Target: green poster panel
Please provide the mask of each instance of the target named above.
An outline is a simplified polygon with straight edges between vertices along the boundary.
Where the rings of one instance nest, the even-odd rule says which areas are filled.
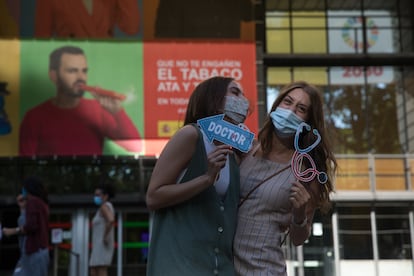
[[[87,62],[87,85],[116,92],[125,95],[126,99],[122,103],[123,108],[139,134],[140,138],[144,138],[143,112],[142,43],[134,41],[117,42],[109,41],[60,41],[56,40],[40,41],[21,41],[21,55],[20,94],[21,98],[20,105],[20,124],[28,111],[41,104],[54,98],[56,94],[56,87],[50,76],[49,67],[49,57],[52,51],[63,46],[75,46],[83,49]],[[133,154],[142,154],[139,146],[141,142],[135,139],[128,141],[113,140],[105,138],[102,149],[102,154],[114,155]],[[83,155],[85,151],[77,152],[75,145],[70,155]],[[90,93],[86,92],[82,98],[89,99],[95,99]],[[68,152],[61,153],[57,152],[47,152],[47,155],[55,155],[68,154]],[[38,123],[45,129],[48,125],[43,122]],[[134,144],[133,150],[124,143]],[[45,150],[39,155],[46,155]],[[76,132],[76,127],[72,130]]]

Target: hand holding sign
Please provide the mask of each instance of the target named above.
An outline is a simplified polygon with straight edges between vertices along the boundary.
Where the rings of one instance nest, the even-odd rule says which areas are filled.
[[[198,120],[197,122],[206,135],[210,142],[216,140],[223,143],[233,147],[243,152],[248,152],[251,147],[254,136],[255,135],[251,132],[233,124],[223,120],[224,114],[217,115],[208,117]]]

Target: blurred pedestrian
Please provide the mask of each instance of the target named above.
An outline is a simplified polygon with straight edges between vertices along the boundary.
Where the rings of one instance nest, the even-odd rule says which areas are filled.
[[[26,201],[25,222],[23,226],[16,228],[17,233],[25,235],[24,252],[21,259],[21,275],[28,276],[47,276],[50,262],[49,253],[49,237],[48,220],[49,216],[48,195],[46,188],[41,180],[36,177],[27,177],[23,182],[22,194]]]
[[[7,236],[18,235],[19,248],[20,252],[20,257],[15,267],[15,269],[13,275],[14,276],[22,275],[21,272],[21,266],[22,258],[24,254],[25,250],[25,242],[26,236],[22,234],[19,235],[20,231],[20,230],[24,225],[26,220],[25,217],[26,200],[24,196],[20,193],[16,198],[17,203],[19,207],[20,213],[20,214],[17,220],[17,227],[15,228],[6,228],[6,227],[2,229],[4,235]]]
[[[108,181],[102,181],[95,190],[94,197],[94,203],[99,207],[92,221],[92,250],[89,263],[91,275],[94,276],[106,276],[108,268],[111,265],[114,252],[114,231],[115,213],[113,205],[110,201],[115,195],[114,187],[113,184]]]

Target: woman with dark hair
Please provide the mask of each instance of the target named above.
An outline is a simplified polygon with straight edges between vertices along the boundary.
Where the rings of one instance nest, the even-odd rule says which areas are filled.
[[[26,236],[25,247],[21,261],[21,271],[19,275],[32,276],[44,276],[48,275],[49,261],[49,238],[48,219],[49,215],[48,196],[46,188],[41,180],[36,177],[27,177],[23,182],[22,195],[26,200],[25,223],[22,227],[18,227],[16,230],[18,234],[22,234]]]
[[[221,77],[213,77],[200,83],[193,92],[188,103],[184,125],[170,140],[163,150],[153,170],[146,196],[147,207],[153,212],[153,222],[151,228],[149,254],[147,268],[147,276],[170,275],[192,275],[208,275],[214,273],[221,275],[234,275],[232,247],[233,237],[236,226],[237,210],[237,205],[239,198],[239,168],[232,150],[230,146],[217,143],[210,143],[203,130],[196,125],[198,120],[207,117],[224,113],[224,119],[237,125],[244,122],[248,112],[248,102],[244,96],[241,86],[231,78]]]
[[[329,142],[329,138],[326,133],[321,95],[317,88],[303,81],[298,81],[284,87],[275,101],[258,135],[258,142],[243,160],[240,166],[241,176],[241,200],[239,204],[238,221],[234,244],[235,266],[238,275],[286,275],[286,265],[281,246],[287,232],[294,246],[302,245],[309,236],[315,210],[327,211],[330,206],[329,194],[334,190],[333,180],[336,169],[336,161]],[[296,159],[295,145],[300,146],[301,159]],[[297,131],[305,124],[310,127],[305,129],[297,137]],[[306,149],[307,158],[304,158],[305,151],[301,149]]]
[[[99,207],[92,221],[92,249],[89,263],[91,275],[94,276],[106,276],[108,268],[111,265],[114,251],[114,233],[115,211],[113,206],[110,201],[115,195],[114,185],[108,180],[103,180],[95,190],[94,197],[94,203]]]

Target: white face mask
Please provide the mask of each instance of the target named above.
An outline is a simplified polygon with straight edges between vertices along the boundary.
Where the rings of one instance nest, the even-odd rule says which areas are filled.
[[[225,115],[233,120],[238,123],[242,123],[244,122],[246,118],[248,113],[249,103],[245,98],[239,97],[229,96],[225,96],[225,100],[224,113]]]
[[[294,135],[299,126],[304,120],[302,119],[293,112],[291,110],[279,107],[277,107],[275,111],[271,112],[270,115],[271,118],[277,134],[282,137],[289,137]]]

